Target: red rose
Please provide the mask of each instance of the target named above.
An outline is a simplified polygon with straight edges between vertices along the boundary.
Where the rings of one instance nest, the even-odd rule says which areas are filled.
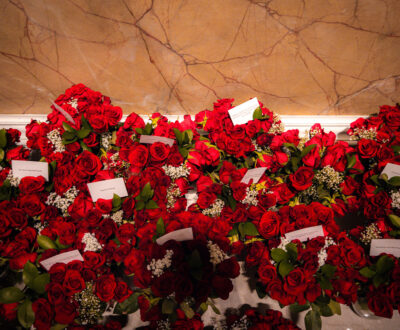
[[[121,108],[117,106],[107,105],[103,105],[104,112],[105,116],[107,119],[108,125],[113,126],[117,125],[121,119],[122,117],[122,110]]]
[[[52,305],[59,305],[65,303],[66,299],[66,297],[64,294],[63,287],[60,283],[54,282],[50,282],[46,287],[47,294],[49,301]]]
[[[289,174],[289,178],[294,188],[299,191],[304,190],[311,186],[312,184],[312,180],[314,176],[314,173],[312,169],[308,167],[299,167],[297,171],[293,174]]]
[[[161,142],[156,142],[152,144],[151,144],[149,150],[153,160],[158,163],[161,162],[165,161],[165,160],[169,155],[171,148],[170,146]]]
[[[91,132],[87,137],[83,139],[83,142],[90,148],[96,147],[99,143],[97,139],[97,135]]]
[[[223,261],[217,265],[217,272],[222,275],[226,277],[232,278],[236,278],[240,273],[240,267],[235,257],[230,258]]]
[[[29,195],[25,195],[21,197],[20,202],[20,206],[24,212],[25,211],[29,216],[35,216],[40,214],[44,211],[46,207],[45,206],[41,201],[39,195],[35,194],[31,194]]]
[[[274,237],[278,235],[280,231],[280,218],[277,212],[267,211],[262,217],[258,225],[258,230],[259,232],[264,238],[269,239]]]
[[[121,243],[125,243],[135,245],[136,240],[135,235],[136,230],[135,229],[134,225],[130,223],[126,223],[124,224],[123,224],[119,227],[117,232],[116,235],[118,239]]]
[[[160,276],[154,279],[152,285],[151,284],[151,289],[154,295],[158,297],[166,297],[171,294],[174,290],[174,285],[172,285],[176,279],[175,273],[168,271],[166,272],[165,272]]]
[[[76,219],[86,218],[87,214],[93,209],[93,203],[90,197],[89,197],[82,192],[80,192],[72,204],[68,207],[68,211],[72,218],[78,220]]]
[[[375,315],[388,318],[392,318],[393,314],[393,307],[388,296],[381,292],[377,291],[376,291],[369,295],[368,302],[368,306],[375,314]]]
[[[291,198],[293,198],[295,195],[289,188],[286,183],[282,183],[270,189],[274,192],[274,193],[277,199],[277,202],[280,204],[285,204],[289,202]]]
[[[7,211],[6,215],[12,227],[22,230],[23,229],[27,226],[28,222],[26,215],[23,211],[17,208],[9,208]]]
[[[298,295],[306,290],[307,286],[307,284],[304,272],[299,268],[297,268],[293,270],[285,277],[284,282],[284,290],[288,293],[292,295]]]
[[[224,300],[227,300],[229,296],[229,293],[233,290],[233,286],[232,281],[228,278],[217,275],[214,275],[212,279],[212,286],[218,297]]]
[[[43,191],[44,187],[45,181],[44,177],[41,176],[37,177],[32,177],[28,176],[21,179],[19,186],[21,193],[26,194],[30,194],[39,192]]]
[[[30,153],[29,149],[27,149],[22,146],[18,146],[18,147],[8,150],[7,155],[6,153],[6,158],[8,161],[13,160],[26,160],[28,157]]]
[[[360,268],[366,265],[366,259],[365,255],[364,250],[363,248],[352,241],[348,239],[342,243],[341,246],[341,252],[342,260],[346,266],[351,267],[352,267],[356,266]]]
[[[146,165],[148,158],[149,152],[146,146],[140,145],[141,144],[137,144],[132,148],[131,147],[130,152],[128,157],[129,161],[130,164],[134,167],[138,168],[142,168]]]
[[[60,324],[68,324],[73,323],[74,320],[76,316],[78,316],[78,307],[77,303],[76,305],[70,302],[65,301],[61,304],[63,305],[56,306],[55,311],[55,319],[54,317],[55,322],[59,323]]]
[[[65,277],[66,269],[67,269],[66,264],[62,263],[57,263],[52,265],[49,271],[51,282],[63,283]],[[42,261],[45,260],[44,258]]]
[[[390,111],[387,111],[385,114],[385,121],[386,125],[390,127],[391,129],[396,130],[400,127],[400,113],[399,109],[395,108],[396,107],[391,107]]]
[[[91,251],[88,251],[83,254],[84,262],[84,267],[90,269],[95,270],[102,266],[105,262],[106,261],[104,256],[102,254]]]
[[[96,202],[96,209],[99,211],[103,214],[107,214],[111,213],[112,209],[112,199],[105,199],[99,198]]]
[[[32,309],[35,313],[35,317],[34,326],[39,329],[50,329],[53,319],[53,311],[51,307],[51,306],[47,300],[43,298],[40,298],[32,302]]]
[[[91,115],[87,118],[91,126],[95,132],[100,133],[106,132],[108,129],[108,123],[107,119],[104,115],[100,114],[93,114],[95,115]]]
[[[63,285],[64,291],[67,296],[72,296],[72,295],[81,291],[86,288],[84,280],[81,275],[79,271],[75,270],[67,270],[65,276],[63,283]]]
[[[359,140],[357,145],[357,149],[361,158],[372,158],[376,156],[379,146],[379,145],[376,141],[372,140],[364,139],[360,139],[362,140]]]
[[[102,165],[98,157],[92,153],[90,152],[85,150],[77,157],[75,161],[75,165],[76,173],[81,177],[85,177],[89,176],[94,175],[101,169]]]
[[[178,303],[180,303],[187,297],[191,296],[191,295],[193,291],[193,286],[192,282],[189,277],[188,277],[184,275],[182,276],[178,276],[176,280],[175,281],[175,298]]]
[[[246,264],[251,267],[252,266],[258,265],[263,259],[265,259],[269,260],[268,251],[265,246],[264,243],[258,241],[251,244],[250,247],[247,252],[246,257]]]
[[[136,128],[144,128],[145,126],[144,120],[138,115],[135,113],[131,113],[126,119],[124,123],[123,128],[126,130],[131,128],[135,129]]]
[[[101,300],[105,302],[109,301],[113,298],[115,293],[114,292],[117,286],[114,275],[112,274],[108,274],[110,275],[102,275],[96,282],[96,294],[100,299]]]
[[[277,274],[275,266],[268,264],[264,262],[265,263],[261,263],[257,271],[260,279],[264,284],[267,284],[272,281],[276,279],[277,279]]]
[[[3,320],[10,321],[16,318],[17,314],[18,302],[14,303],[2,304],[0,304],[0,315]]]
[[[214,193],[206,192],[208,191],[204,191],[200,193],[198,198],[197,203],[200,207],[200,208],[205,209],[209,207],[212,203],[214,203],[217,198],[217,197]]]
[[[122,281],[118,281],[115,290],[115,295],[114,299],[116,300],[120,303],[130,297],[133,292],[128,286],[126,282]]]

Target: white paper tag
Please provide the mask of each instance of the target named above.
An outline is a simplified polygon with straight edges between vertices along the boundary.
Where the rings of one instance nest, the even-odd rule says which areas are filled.
[[[384,253],[391,254],[397,258],[399,258],[400,256],[400,240],[398,239],[373,239],[371,240],[370,251],[370,256],[378,256],[382,253]]]
[[[12,168],[13,176],[21,179],[28,176],[34,176],[32,177],[43,176],[47,182],[49,179],[49,167],[47,162],[30,161],[18,160],[12,160]]]
[[[191,227],[174,231],[167,234],[157,239],[156,241],[158,245],[162,245],[166,242],[170,240],[181,241],[193,240],[193,231]]]
[[[385,166],[385,167],[381,173],[381,174],[385,174],[388,176],[388,180],[389,179],[396,176],[400,176],[400,165],[389,163]]]
[[[172,139],[160,136],[142,135],[141,135],[139,143],[152,144],[156,142],[160,142],[168,145],[171,146],[174,144],[174,140]]]
[[[228,112],[232,121],[234,125],[246,124],[248,121],[253,120],[253,116],[254,110],[255,110],[259,107],[259,103],[256,97],[244,103],[229,110],[228,111]]]
[[[52,105],[62,114],[63,114],[66,119],[72,123],[75,124],[75,122],[71,115],[68,113],[58,105],[54,102],[52,102]]]
[[[49,258],[42,261],[40,263],[48,272],[52,266],[53,265],[57,263],[62,263],[66,264],[70,262],[75,260],[84,261],[83,257],[82,256],[78,250],[74,250],[66,252],[65,252]]]
[[[243,183],[248,184],[251,179],[253,179],[253,184],[257,183],[265,172],[267,168],[268,167],[261,167],[259,168],[249,169],[243,177],[241,181],[241,183]]]
[[[187,198],[187,203],[186,210],[188,209],[190,205],[195,204],[197,202],[198,196],[197,192],[196,191],[194,192],[189,192],[185,194],[186,200]]]
[[[124,197],[129,196],[123,178],[116,178],[112,179],[88,183],[87,185],[92,198],[93,202],[95,202],[99,199],[112,199],[115,193],[120,197]]]
[[[292,241],[296,239],[302,242],[306,241],[313,238],[320,236],[325,236],[323,230],[322,225],[317,225],[319,226],[315,226],[302,229],[290,232],[291,233],[286,233],[285,236],[288,240]]]

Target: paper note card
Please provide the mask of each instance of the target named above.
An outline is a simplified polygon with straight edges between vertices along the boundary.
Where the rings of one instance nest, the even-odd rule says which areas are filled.
[[[115,193],[120,197],[124,197],[129,196],[123,178],[117,178],[115,179],[106,180],[89,183],[87,185],[92,198],[93,202],[95,202],[99,199],[112,199]]]
[[[323,227],[320,225],[316,226],[315,226],[302,229],[290,232],[291,233],[286,233],[285,236],[288,240],[292,241],[296,239],[302,242],[306,241],[313,238],[321,236],[325,236],[324,234]]]
[[[63,109],[58,105],[56,103],[52,102],[53,106],[62,114],[63,114],[65,118],[73,124],[75,124],[75,122],[71,115]]]
[[[397,258],[399,258],[400,256],[400,240],[398,239],[373,239],[371,240],[370,251],[370,256],[378,256],[382,253],[391,254]]]
[[[246,124],[249,120],[253,120],[253,116],[254,110],[256,110],[259,106],[259,104],[257,98],[254,98],[244,103],[229,110],[228,111],[229,114],[232,121],[234,125]]]
[[[184,228],[186,229],[182,229],[171,232],[157,239],[156,241],[158,245],[162,245],[166,242],[170,240],[181,241],[193,240],[193,232],[192,228]]]
[[[53,265],[57,263],[62,263],[66,264],[70,262],[75,260],[84,261],[83,258],[78,250],[75,250],[63,253],[62,253],[44,260],[39,263],[48,271],[49,271],[52,266]]]
[[[21,179],[28,176],[34,176],[32,177],[43,176],[47,182],[49,179],[49,167],[47,162],[30,161],[18,160],[12,160],[12,168],[13,176]]]
[[[174,140],[172,139],[160,136],[141,135],[140,140],[139,142],[142,143],[148,144],[152,144],[156,142],[160,142],[168,145],[171,146],[174,144]]]
[[[197,202],[198,196],[197,191],[193,191],[195,192],[189,192],[185,194],[186,200],[187,198],[187,203],[186,210],[188,209],[190,205],[195,204]]]
[[[253,184],[258,182],[266,170],[268,168],[264,167],[259,167],[261,168],[250,169],[248,170],[242,179],[241,182],[247,184],[249,183],[252,178],[253,180]]]
[[[396,176],[400,176],[400,165],[389,163],[388,163],[383,170],[381,174],[385,174],[388,176],[388,180],[389,179]]]

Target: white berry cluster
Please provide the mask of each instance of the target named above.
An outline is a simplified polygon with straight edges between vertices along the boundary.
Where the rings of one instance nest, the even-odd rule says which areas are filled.
[[[254,140],[253,138],[252,143],[256,152],[261,152],[263,151],[262,147],[260,147],[257,143],[255,139]]]
[[[112,134],[109,132],[104,132],[106,133],[101,133],[101,146],[107,151],[110,147],[111,146]]]
[[[325,243],[324,245],[318,253],[318,263],[320,267],[324,265],[328,255],[327,256],[327,251],[328,247],[332,245],[336,245],[333,239],[329,237],[325,237]]]
[[[226,259],[228,259],[228,257],[226,253],[222,250],[221,250],[219,246],[211,241],[209,241],[208,240],[207,245],[210,255],[210,261],[213,265],[217,265]]]
[[[50,193],[45,204],[54,206],[61,210],[63,216],[68,216],[68,207],[73,203],[79,192],[76,188],[77,187],[73,186],[61,196],[59,195],[55,192]]]
[[[170,330],[171,328],[171,326],[168,320],[168,319],[166,320],[162,320],[156,321],[156,329],[159,330]]]
[[[377,132],[375,128],[365,129],[367,128],[355,128],[353,133],[352,133],[350,138],[353,140],[363,139],[376,140]]]
[[[82,243],[86,244],[85,245],[84,252],[89,251],[93,252],[100,251],[102,248],[101,244],[98,241],[94,234],[88,233],[89,232],[85,233],[82,239]]]
[[[164,273],[164,269],[166,269],[170,267],[172,263],[173,250],[166,250],[166,252],[165,256],[161,259],[152,259],[148,265],[147,266],[147,270],[151,271],[153,275],[158,277],[162,275]]]
[[[246,195],[242,202],[244,204],[256,206],[258,205],[258,198],[257,200],[258,195],[258,191],[253,189],[250,189],[248,186],[246,189]]]
[[[111,218],[119,227],[123,222],[123,210],[120,210],[112,214]]]
[[[18,187],[20,183],[20,178],[16,177],[13,176],[13,174],[12,170],[10,170],[6,178],[6,180],[8,180],[10,182],[11,186],[16,187]]]
[[[182,177],[187,177],[190,173],[189,167],[188,169],[185,164],[184,164],[177,167],[170,165],[166,165],[162,166],[163,169],[166,175],[170,177],[173,180],[175,180]]]
[[[203,210],[202,213],[207,216],[214,217],[219,217],[225,204],[223,200],[219,199],[215,199],[217,200],[208,208]]]
[[[315,174],[314,179],[320,184],[325,184],[325,186],[329,189],[336,190],[336,191],[340,189],[339,185],[343,182],[344,178],[342,173],[335,171],[334,168],[329,165],[323,168]]]
[[[73,98],[72,98],[66,103],[68,104],[72,107],[76,109],[77,109],[78,104],[78,100]]]
[[[65,151],[65,147],[62,141],[62,138],[59,130],[58,129],[54,129],[47,134],[47,137],[53,145],[54,147],[54,151],[57,152],[63,152]]]
[[[373,224],[368,225],[360,235],[360,241],[363,243],[367,245],[370,244],[372,239],[378,239],[382,238],[381,236],[381,232],[375,223],[371,223]]]
[[[173,208],[173,207],[175,204],[176,200],[181,194],[181,192],[178,186],[174,183],[172,183],[167,190],[166,199],[167,199],[167,203],[166,205],[167,209]]]
[[[400,209],[400,191],[394,191],[396,192],[392,192],[391,196],[392,202],[391,207],[392,205],[392,208]]]

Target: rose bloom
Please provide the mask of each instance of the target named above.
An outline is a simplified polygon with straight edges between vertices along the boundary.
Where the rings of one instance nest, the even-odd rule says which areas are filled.
[[[267,239],[272,238],[278,235],[280,231],[280,218],[278,214],[278,213],[271,211],[267,211],[262,217],[258,225],[258,230],[261,235],[265,238]]]
[[[314,172],[311,168],[302,166],[302,167],[297,168],[299,169],[293,174],[289,174],[289,178],[294,188],[299,191],[304,190],[311,186],[312,184],[312,180],[314,176]]]
[[[117,286],[114,275],[112,274],[108,274],[110,275],[102,275],[96,282],[96,294],[100,299],[101,300],[105,302],[110,301],[114,296],[114,292]]]

